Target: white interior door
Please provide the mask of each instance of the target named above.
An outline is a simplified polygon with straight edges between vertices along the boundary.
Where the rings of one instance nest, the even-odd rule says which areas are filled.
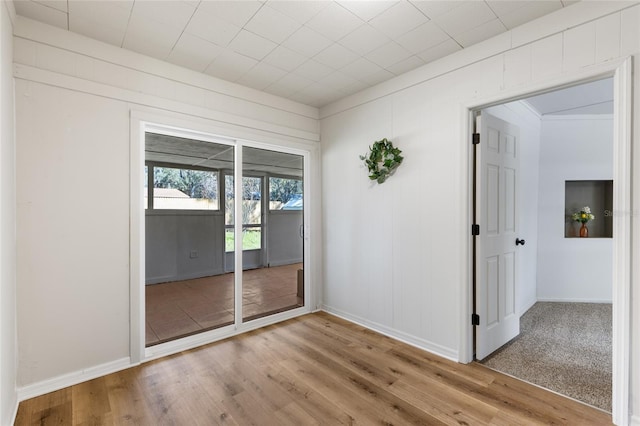
[[[480,316],[476,332],[476,358],[481,360],[519,334],[519,316],[517,315],[515,298],[518,261],[518,246],[516,242],[519,236],[518,195],[519,129],[513,125],[483,112],[480,121],[480,138],[479,175],[476,181],[479,205],[477,211],[477,219],[480,225],[480,230],[476,256],[476,313]]]

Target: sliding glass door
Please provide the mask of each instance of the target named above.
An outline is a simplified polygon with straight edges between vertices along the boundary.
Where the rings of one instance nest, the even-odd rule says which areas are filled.
[[[164,132],[155,130],[145,132],[144,194],[145,222],[145,268],[144,299],[145,341],[148,348],[212,330],[227,330],[231,333],[246,323],[275,314],[305,307],[304,261],[304,155],[246,146],[233,140],[217,141],[183,134],[174,130]],[[237,253],[236,238],[241,238],[241,253]],[[236,157],[242,157],[241,168],[236,165]],[[236,185],[236,178],[241,178],[242,185]]]

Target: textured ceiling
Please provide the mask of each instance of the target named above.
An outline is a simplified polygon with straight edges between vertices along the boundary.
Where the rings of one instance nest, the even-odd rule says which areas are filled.
[[[263,1],[165,0],[107,0],[13,0],[18,14],[105,42],[233,82],[313,106],[319,107],[489,38],[575,2],[571,0],[487,1],[294,1],[272,0]]]
[[[525,101],[541,115],[566,115],[589,114],[614,114],[613,98],[613,77],[604,79],[559,90],[525,99]]]

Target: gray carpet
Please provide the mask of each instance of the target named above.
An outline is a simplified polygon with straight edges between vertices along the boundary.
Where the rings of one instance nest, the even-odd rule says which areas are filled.
[[[612,304],[538,302],[522,316],[520,324],[520,335],[486,358],[482,363],[490,368],[497,370],[581,401],[609,412],[611,411],[612,377]]]

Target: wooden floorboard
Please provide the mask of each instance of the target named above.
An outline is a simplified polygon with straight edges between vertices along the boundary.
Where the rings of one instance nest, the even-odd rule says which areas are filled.
[[[612,422],[609,414],[493,371],[477,364],[463,365],[430,354],[325,313],[311,314],[148,363],[19,403],[16,425],[318,425],[554,425],[608,425]]]

